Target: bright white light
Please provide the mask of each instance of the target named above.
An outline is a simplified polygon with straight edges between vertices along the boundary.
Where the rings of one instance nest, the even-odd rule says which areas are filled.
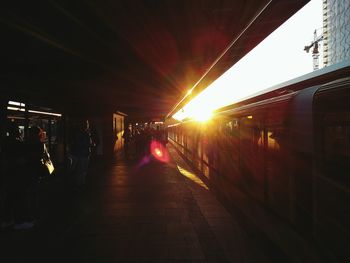
[[[21,103],[20,102],[10,101],[8,103],[9,105],[20,106],[21,106]]]
[[[10,101],[7,102],[9,103],[7,104],[21,107],[25,107],[25,104],[20,102]]]
[[[205,109],[210,112],[221,107],[232,104],[279,83],[292,79],[310,72],[313,70],[313,60],[311,54],[304,51],[304,46],[312,43],[314,30],[322,27],[322,0],[312,0],[244,57],[221,76],[184,107],[173,116],[173,118],[182,120],[193,115],[193,113]]]
[[[7,108],[8,110],[19,111],[23,111],[24,113],[25,109],[21,108],[8,106]]]
[[[27,110],[29,111],[27,112],[40,114],[47,115],[60,117],[63,115],[58,113],[45,112],[32,110]]]
[[[45,112],[32,110],[28,110],[29,113],[34,113],[46,115],[55,116],[61,117],[63,115],[61,114],[55,113]],[[9,110],[16,111],[20,111],[24,112],[26,110],[22,108],[8,106],[7,109]]]

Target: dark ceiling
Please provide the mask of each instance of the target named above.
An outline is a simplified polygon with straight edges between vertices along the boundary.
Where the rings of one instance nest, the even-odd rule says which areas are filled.
[[[195,84],[197,93],[236,62],[270,33],[305,4],[308,0],[281,0],[277,1],[257,0],[214,0],[210,1],[174,0],[151,1],[77,0],[48,0],[46,1],[10,1],[6,5],[2,4],[0,14],[1,44],[1,69],[0,76],[2,93],[12,97],[53,107],[59,110],[71,112],[80,109],[93,111],[102,110],[120,110],[134,117],[165,116],[186,93]],[[214,63],[222,55],[221,59]],[[205,75],[204,79],[197,83]]]

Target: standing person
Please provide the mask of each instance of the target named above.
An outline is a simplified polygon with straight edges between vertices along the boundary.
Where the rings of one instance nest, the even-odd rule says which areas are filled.
[[[146,147],[146,136],[144,128],[142,128],[141,127],[140,132],[138,136],[138,157],[139,157],[143,158],[145,154],[146,150],[145,151]]]
[[[97,147],[99,146],[100,142],[99,134],[97,130],[95,125],[91,124],[93,125],[90,125],[90,129],[91,145],[91,156],[92,158],[97,156]]]
[[[2,182],[5,194],[1,223],[1,228],[12,227],[16,221],[17,225],[23,216],[20,214],[24,214],[25,202],[25,183],[21,178],[24,171],[23,167],[24,163],[24,150],[18,127],[14,122],[9,122],[7,125],[6,135],[1,146],[1,153],[3,157],[2,163],[4,172]],[[29,229],[33,225],[28,225]]]
[[[17,226],[17,229],[22,229],[26,226],[34,225],[35,220],[36,200],[39,181],[40,177],[44,176],[44,169],[42,161],[44,156],[45,147],[44,142],[46,138],[46,134],[44,130],[37,126],[32,127],[28,128],[28,135],[24,145],[25,145],[25,176],[23,179],[26,185],[26,210],[27,208],[26,216],[26,220],[27,224]]]
[[[133,136],[135,145],[135,157],[139,157],[141,149],[140,144],[141,144],[140,140],[141,142],[141,134],[138,128],[136,127],[134,130]]]
[[[122,136],[123,136],[124,142],[124,150],[125,158],[129,158],[129,150],[130,150],[129,148],[132,137],[132,135],[129,125],[125,128],[125,129]]]
[[[75,178],[75,183],[78,188],[82,187],[86,184],[86,180],[88,169],[91,150],[91,146],[92,142],[89,132],[89,123],[86,119],[86,121],[79,121],[76,127],[73,129],[71,139],[70,137],[69,150],[70,154],[72,157],[72,163],[73,175]]]

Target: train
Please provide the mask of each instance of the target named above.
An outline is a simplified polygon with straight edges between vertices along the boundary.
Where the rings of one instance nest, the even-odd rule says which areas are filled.
[[[212,189],[232,204],[256,220],[261,220],[260,216],[254,216],[255,210],[248,207],[260,207],[273,218],[285,224],[307,239],[315,241],[319,247],[327,249],[327,255],[334,260],[349,262],[350,236],[350,62],[347,61],[313,72],[263,91],[242,101],[222,108],[215,111],[210,121],[201,123],[191,120],[177,121],[169,117],[165,123],[168,130],[169,141],[177,150],[207,182]],[[276,230],[273,226],[265,229],[268,235],[277,237]],[[264,222],[263,229],[269,223]]]

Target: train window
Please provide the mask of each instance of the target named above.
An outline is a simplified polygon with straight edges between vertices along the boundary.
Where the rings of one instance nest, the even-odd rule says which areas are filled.
[[[211,137],[211,144],[210,148],[215,152],[210,154],[210,162],[213,168],[221,174],[227,177],[228,179],[237,183],[238,181],[237,177],[239,176],[239,150],[238,123],[238,119],[233,118],[229,120],[224,120],[216,124],[215,129]]]
[[[237,135],[237,132],[239,127],[238,122],[239,124],[238,119],[232,119],[234,120],[227,121],[222,123],[220,128],[222,133],[225,135],[229,136],[233,135]]]
[[[239,128],[239,124],[238,119],[234,119],[233,122],[233,129],[236,130]]]
[[[325,175],[329,176],[329,177],[334,179],[343,184],[349,184],[350,168],[350,116],[345,113],[337,112],[339,113],[329,113],[325,114],[324,121],[325,125],[323,135],[323,166]]]
[[[279,140],[279,136],[280,132],[277,130],[271,130],[269,131],[268,132],[268,140],[267,144],[269,149],[277,151],[280,149]]]
[[[230,121],[226,123],[225,132],[227,135],[231,135],[233,130],[233,123],[234,122]]]

